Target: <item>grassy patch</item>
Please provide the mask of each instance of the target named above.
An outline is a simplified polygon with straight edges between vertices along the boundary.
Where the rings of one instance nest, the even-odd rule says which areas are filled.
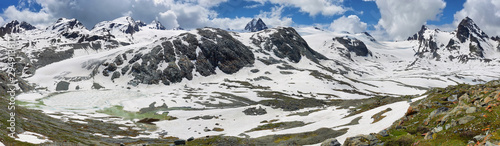
[[[259,126],[248,131],[247,132],[257,131],[264,130],[281,129],[288,129],[292,128],[299,127],[306,125],[304,122],[300,121],[291,121],[293,122],[288,122],[270,123],[262,125],[259,125]]]
[[[381,120],[387,116],[384,116],[383,114],[392,110],[391,108],[388,108],[372,116],[371,118],[375,120],[372,122],[372,124],[377,122]]]
[[[148,112],[144,113],[132,112],[123,110],[123,106],[114,106],[112,107],[106,108],[98,111],[96,112],[107,114],[109,115],[121,117],[125,119],[130,119],[130,120],[134,119],[138,119],[151,118],[163,120],[172,120],[177,119],[176,117],[168,116],[168,114],[169,113],[165,112],[162,114],[157,114],[154,112]]]

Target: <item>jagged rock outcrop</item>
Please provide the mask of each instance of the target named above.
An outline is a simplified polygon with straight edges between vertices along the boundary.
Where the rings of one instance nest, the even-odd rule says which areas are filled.
[[[408,40],[414,40],[418,41],[418,49],[415,55],[421,57],[421,58],[425,57],[426,52],[427,53],[431,53],[433,58],[437,60],[441,59],[441,55],[437,52],[440,47],[437,43],[436,36],[437,35],[433,35],[437,33],[442,33],[439,29],[434,30],[430,30],[427,26],[423,25],[418,33],[414,34],[413,36],[408,38]]]
[[[83,32],[84,31],[88,31],[81,22],[75,19],[59,18],[55,23],[45,29],[48,31],[50,31],[62,36],[63,36],[69,39],[75,39],[80,37],[84,35]]]
[[[7,34],[18,33],[29,30],[33,30],[37,28],[28,23],[23,21],[24,22],[20,22],[16,20],[15,20],[8,23],[1,27],[0,28],[0,37],[2,37],[6,35]]]
[[[484,53],[485,49],[483,47],[484,43],[486,43],[486,39],[490,38],[475,24],[473,20],[468,17],[467,17],[462,20],[458,26],[456,33],[456,37],[455,39],[451,39],[447,46],[445,46],[449,49],[454,50],[458,50],[460,46],[459,43],[465,43],[468,41],[470,42],[467,44],[469,48],[469,54],[463,54],[469,56],[464,56],[460,58],[484,58]]]
[[[473,38],[473,37],[484,41],[484,40],[488,38],[487,34],[482,31],[475,23],[471,18],[467,17],[466,16],[459,24],[457,30],[456,36],[461,43],[463,43],[467,40]]]
[[[193,80],[193,70],[204,76],[215,74],[216,67],[226,74],[235,73],[247,65],[254,63],[255,58],[250,48],[244,45],[239,41],[234,38],[226,31],[214,28],[197,29],[197,34],[185,33],[173,38],[163,38],[158,41],[150,48],[142,48],[139,50],[149,50],[147,51],[137,52],[129,51],[114,58],[112,64],[117,66],[112,70],[120,70],[123,75],[130,74],[135,78],[128,83],[132,85],[145,84],[157,84],[162,83],[166,85],[180,82],[184,79]],[[104,75],[109,75],[111,64],[104,68]]]
[[[281,59],[286,58],[295,63],[299,62],[302,58],[304,56],[309,59],[316,62],[320,59],[327,59],[326,57],[310,48],[306,41],[291,27],[284,27],[264,31],[256,34],[251,38],[254,45],[259,47],[261,52],[272,53]]]
[[[92,30],[93,32],[98,33],[105,34],[111,32],[121,32],[127,34],[133,34],[136,32],[140,31],[139,25],[136,22],[133,18],[129,17],[121,17],[111,21],[104,21],[97,24],[96,24]]]
[[[263,30],[268,29],[267,25],[262,21],[262,19],[258,18],[260,19],[252,19],[252,21],[251,21],[245,26],[245,30],[252,32],[255,32]]]
[[[154,20],[148,25],[147,26],[148,28],[153,29],[162,30],[166,30],[166,29],[159,21],[155,20]]]
[[[363,42],[355,38],[341,37],[335,37],[337,38],[333,38],[333,40],[338,42],[344,46],[349,52],[353,52],[354,53],[358,56],[371,56],[371,53]]]
[[[438,29],[432,30],[428,29],[426,26],[422,26],[421,30],[413,36],[408,38],[408,40],[413,40],[418,41],[418,48],[415,50],[417,51],[415,55],[421,58],[431,58],[437,60],[448,60],[452,61],[457,60],[464,63],[470,60],[481,60],[488,59],[485,56],[486,49],[490,49],[499,50],[496,48],[492,48],[487,46],[494,46],[490,43],[492,39],[477,26],[472,19],[466,16],[459,24],[457,28],[454,32],[443,32]],[[444,43],[443,40],[450,40]]]

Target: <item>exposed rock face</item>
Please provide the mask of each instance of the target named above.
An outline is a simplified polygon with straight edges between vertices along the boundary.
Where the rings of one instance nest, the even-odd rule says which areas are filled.
[[[80,29],[85,28],[83,24],[77,20],[75,19],[73,19],[59,18],[53,25],[48,27],[47,29],[53,30],[56,31],[62,31],[74,29],[78,28]]]
[[[74,50],[72,49],[71,49],[64,51],[55,51],[56,48],[46,48],[41,52],[35,52],[34,55],[37,56],[38,61],[36,62],[34,62],[35,67],[38,68],[45,66],[52,63],[67,59],[71,58],[74,54]]]
[[[475,37],[484,41],[485,38],[488,38],[487,34],[482,31],[474,22],[473,20],[468,17],[467,17],[463,19],[458,26],[456,36],[460,41],[462,43],[463,43],[468,39],[470,38]]]
[[[135,85],[139,85],[136,83],[149,84],[157,84],[162,83],[166,85],[181,82],[184,77],[189,80],[193,80],[193,71],[195,70],[203,76],[215,74],[216,67],[226,74],[231,74],[250,64],[254,63],[254,55],[249,48],[234,38],[226,31],[220,29],[210,28],[198,29],[198,34],[185,33],[169,39],[163,38],[155,43],[152,48],[140,48],[148,52],[136,53],[132,51],[116,56],[113,62],[104,69],[108,71],[121,70],[121,74],[130,74],[135,78],[128,84]],[[124,56],[131,56],[133,57],[129,60]],[[117,67],[110,67],[115,64]],[[163,69],[158,68],[163,65]]]
[[[23,21],[24,22],[18,22],[17,19],[6,24],[2,27],[0,27],[0,37],[2,37],[6,35],[7,34],[18,33],[24,31],[36,29],[36,27],[35,27],[30,24]]]
[[[371,53],[363,42],[354,38],[341,37],[337,37],[332,40],[336,41],[335,40],[342,44],[343,46],[347,48],[349,52],[353,52],[358,56],[371,56]]]
[[[246,115],[262,115],[267,114],[267,111],[261,107],[257,108],[255,107],[250,108],[246,109],[242,112]]]
[[[316,62],[320,59],[327,59],[326,57],[315,51],[311,49],[305,40],[292,28],[288,27],[283,27],[285,28],[280,28],[274,29],[270,31],[259,32],[256,36],[252,36],[252,41],[254,45],[261,47],[263,50],[262,51],[272,52],[273,53],[280,58],[287,58],[291,61],[297,63],[302,59],[302,56],[304,56],[311,60]],[[262,47],[262,43],[264,47]]]
[[[421,58],[427,57],[439,60],[447,59],[451,61],[456,60],[464,63],[469,60],[480,59],[485,59],[485,50],[484,46],[491,46],[488,40],[493,40],[477,26],[471,18],[465,17],[461,22],[454,33],[443,32],[438,29],[432,30],[428,29],[426,26],[422,26],[421,30],[413,36],[408,38],[408,40],[417,40],[419,44],[417,51],[415,55]],[[453,36],[446,42],[442,42],[443,38],[447,38],[449,36]]]
[[[150,28],[150,29],[165,30],[167,29],[159,22],[160,21],[154,20],[148,25],[146,26]]]
[[[101,22],[95,25],[92,31],[97,32],[107,33],[111,31],[119,31],[126,34],[133,34],[136,32],[140,31],[139,25],[130,17],[122,17],[111,21],[107,21]]]
[[[259,18],[260,19],[254,19],[247,24],[245,28],[245,30],[253,32],[255,32],[263,30],[268,29],[268,28],[264,22]]]
[[[473,20],[468,17],[467,17],[462,20],[457,29],[456,38],[456,40],[452,39],[448,44],[446,48],[453,50],[458,50],[459,48],[459,43],[464,43],[468,40],[470,41],[468,45],[470,53],[468,54],[464,54],[460,57],[464,60],[470,58],[484,58],[484,49],[482,45],[483,41],[484,43],[486,39],[489,39],[487,35],[475,24]]]

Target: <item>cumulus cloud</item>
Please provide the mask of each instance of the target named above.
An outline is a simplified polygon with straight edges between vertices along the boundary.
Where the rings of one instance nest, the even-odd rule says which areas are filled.
[[[0,26],[3,26],[5,22],[5,21],[0,15]]]
[[[366,23],[362,22],[358,16],[354,15],[351,15],[347,17],[343,16],[333,21],[330,25],[329,29],[334,30],[332,31],[340,32],[345,31],[351,33],[357,33],[366,31],[367,25]]]
[[[455,19],[453,24],[456,26],[460,23],[461,20],[468,16],[469,17],[474,20],[479,27],[489,35],[500,35],[500,0],[467,0],[463,6],[465,7],[454,15],[454,19]]]
[[[377,5],[380,10],[381,15],[381,19],[379,20],[378,25],[382,26],[392,38],[397,40],[404,39],[418,31],[428,20],[437,20],[439,15],[445,7],[446,3],[442,0],[381,0],[375,0]]]
[[[326,16],[330,16],[342,14],[348,10],[340,5],[344,1],[342,0],[246,0],[248,1],[252,1],[257,2],[263,4],[267,2],[273,3],[274,4],[278,4],[283,6],[299,8],[301,12],[307,13],[311,16],[315,16],[319,14]]]
[[[159,15],[158,21],[162,22],[163,26],[167,28],[174,28],[179,27],[179,23],[177,22],[177,18],[176,13],[171,10],[169,10],[165,12],[161,12]]]

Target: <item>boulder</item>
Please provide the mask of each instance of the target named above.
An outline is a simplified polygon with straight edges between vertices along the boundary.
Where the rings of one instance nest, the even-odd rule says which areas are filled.
[[[465,124],[475,119],[475,117],[473,116],[466,116],[458,119],[458,124],[463,125],[461,124]]]
[[[382,137],[386,137],[390,135],[388,134],[387,130],[383,130],[378,133],[378,134],[382,136]]]
[[[451,102],[457,101],[457,95],[453,95],[449,97],[446,99]]]
[[[353,137],[346,138],[345,142],[344,142],[343,146],[374,146],[383,145],[379,139],[374,135],[376,134],[372,134],[368,135],[360,135]]]
[[[477,108],[475,107],[469,107],[468,109],[467,107],[466,113],[469,114],[477,112]]]
[[[176,145],[185,145],[186,144],[186,140],[185,140],[179,139],[181,140],[175,140],[174,143]]]
[[[329,139],[328,139],[321,143],[321,146],[341,146],[341,145],[336,138],[331,138]]]
[[[93,83],[92,87],[90,88],[98,90],[102,88],[104,88],[104,87],[97,83]]]
[[[56,87],[56,91],[67,91],[69,88],[70,83],[65,81],[61,81],[57,83]]]

